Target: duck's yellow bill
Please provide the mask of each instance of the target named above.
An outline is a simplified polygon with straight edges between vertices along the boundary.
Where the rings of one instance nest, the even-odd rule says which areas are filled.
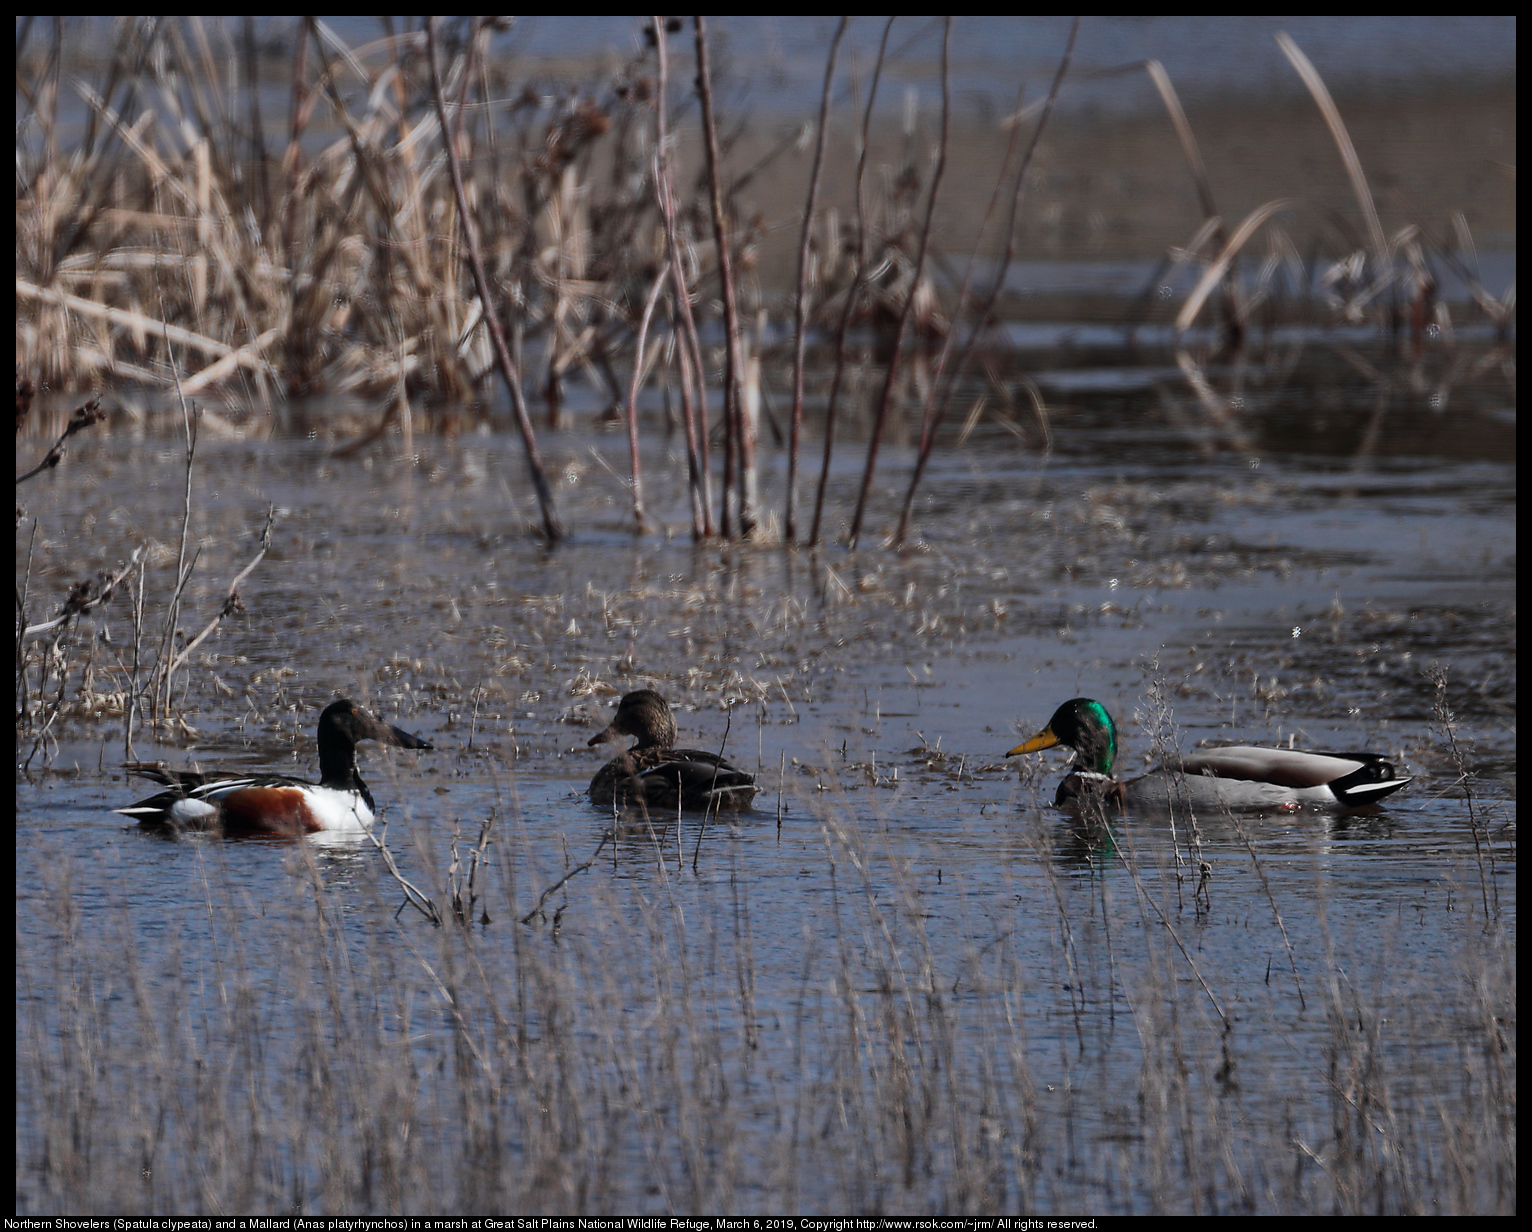
[[[1040,751],[1059,745],[1060,741],[1049,726],[1038,734],[1008,752],[1006,757]]]

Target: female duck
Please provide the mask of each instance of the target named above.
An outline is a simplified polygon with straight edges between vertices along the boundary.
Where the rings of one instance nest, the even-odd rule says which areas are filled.
[[[758,789],[752,776],[732,766],[718,755],[702,750],[675,748],[676,726],[670,707],[656,691],[645,689],[625,694],[610,725],[588,741],[590,746],[634,735],[638,742],[598,771],[588,790],[593,803],[606,806],[641,803],[651,810],[748,809]]]
[[[1117,753],[1117,731],[1102,703],[1079,697],[1060,705],[1043,731],[1009,751],[1006,756],[1035,752],[1062,744],[1076,752],[1075,768],[1059,786],[1054,804],[1062,806],[1092,795],[1122,804],[1294,809],[1304,806],[1353,808],[1379,801],[1411,781],[1382,756],[1374,753],[1315,753],[1260,747],[1234,746],[1206,749],[1180,759],[1176,767],[1157,767],[1144,776],[1124,783],[1111,777]]]
[[[317,738],[321,776],[319,785],[279,775],[240,775],[168,770],[151,762],[127,765],[128,772],[165,784],[169,790],[114,811],[137,819],[142,826],[178,829],[215,830],[227,833],[274,833],[294,836],[322,831],[364,831],[372,826],[376,805],[357,768],[356,744],[364,738],[406,749],[433,749],[429,742],[383,722],[347,698],[329,704],[319,718]]]

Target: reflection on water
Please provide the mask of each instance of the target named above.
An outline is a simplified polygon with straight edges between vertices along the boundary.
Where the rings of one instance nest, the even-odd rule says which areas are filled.
[[[455,1205],[533,1211],[1514,1210],[1515,801],[1514,431],[1503,389],[1464,379],[1446,416],[1426,399],[1315,379],[1248,396],[1236,447],[1156,389],[1080,387],[1052,406],[1045,453],[1023,411],[995,410],[938,453],[918,504],[920,543],[902,552],[689,544],[683,461],[651,436],[649,504],[676,536],[629,537],[621,438],[570,431],[546,445],[577,535],[550,553],[525,533],[518,445],[496,434],[420,439],[418,457],[336,461],[310,440],[205,441],[196,477],[194,541],[203,544],[187,607],[215,609],[272,502],[280,509],[273,549],[242,588],[246,610],[204,645],[184,684],[180,746],[137,745],[139,756],[313,776],[312,715],[335,694],[351,695],[434,741],[437,757],[415,767],[363,748],[401,872],[442,904],[467,874],[483,818],[495,820],[471,928],[432,927],[409,909],[369,843],[166,841],[119,824],[121,724],[109,697],[133,636],[125,603],[102,607],[43,772],[18,782],[18,1209],[412,1211]],[[1203,739],[1372,750],[1396,756],[1417,781],[1373,813],[1134,818],[1107,837],[1047,808],[1064,759],[1002,760],[1064,697],[1099,696],[1123,728],[1123,769]],[[24,492],[35,596],[176,535],[184,476],[174,442],[118,436],[79,441],[67,466]],[[610,818],[582,794],[603,756],[585,745],[623,691],[644,684],[676,704],[682,744],[719,748],[763,784],[753,814],[605,835]],[[1457,752],[1437,724],[1432,666],[1443,669]],[[147,587],[164,589],[176,552],[157,549]],[[890,527],[902,492],[894,477],[875,512]],[[592,853],[527,926],[518,919]]]

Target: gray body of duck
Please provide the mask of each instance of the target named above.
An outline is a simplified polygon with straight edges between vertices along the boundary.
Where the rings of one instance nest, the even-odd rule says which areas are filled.
[[[656,691],[645,689],[628,693],[622,698],[612,722],[587,742],[591,746],[629,736],[637,737],[636,744],[599,770],[588,788],[592,803],[605,806],[643,803],[651,811],[724,809],[737,810],[748,808],[758,790],[753,777],[716,754],[702,750],[675,748],[676,726],[670,707]]]
[[[1201,750],[1125,783],[1111,777],[1117,753],[1117,731],[1106,708],[1093,699],[1077,698],[1060,705],[1043,731],[1005,754],[1009,757],[1062,745],[1076,752],[1076,767],[1059,786],[1054,803],[1063,807],[1091,797],[1149,807],[1187,806],[1265,809],[1305,807],[1355,808],[1379,801],[1412,781],[1383,756],[1375,753],[1321,753],[1252,746],[1227,746]]]

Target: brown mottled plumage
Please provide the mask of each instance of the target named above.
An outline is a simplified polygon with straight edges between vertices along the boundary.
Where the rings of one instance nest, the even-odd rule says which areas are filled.
[[[592,746],[631,735],[637,737],[637,743],[597,772],[589,787],[590,799],[598,805],[643,803],[650,810],[748,809],[758,789],[752,776],[736,768],[716,754],[700,750],[675,748],[676,726],[669,706],[656,691],[645,689],[625,694],[610,725],[587,742]]]

